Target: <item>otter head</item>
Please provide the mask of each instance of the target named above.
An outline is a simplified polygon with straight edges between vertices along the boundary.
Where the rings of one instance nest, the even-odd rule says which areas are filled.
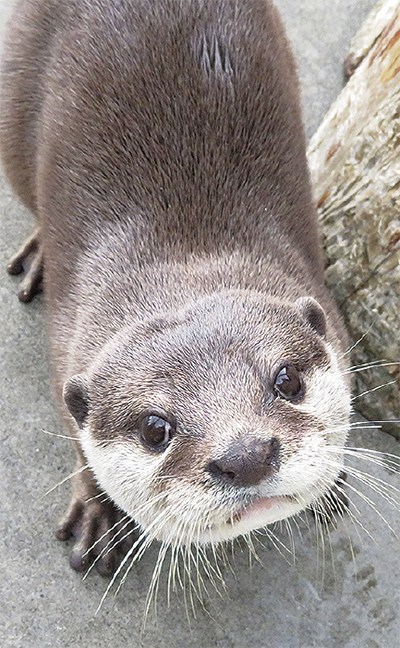
[[[301,511],[329,491],[341,471],[350,410],[349,390],[327,337],[325,313],[313,298],[304,297],[291,304],[270,300],[257,293],[245,291],[230,291],[205,298],[181,313],[127,326],[112,339],[86,374],[72,377],[63,388],[65,401],[78,426],[81,445],[100,485],[124,511],[134,518],[148,535],[168,543],[179,544],[216,542],[243,534]]]

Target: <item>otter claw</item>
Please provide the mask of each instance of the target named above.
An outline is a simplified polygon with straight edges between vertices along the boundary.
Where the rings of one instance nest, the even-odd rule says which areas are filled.
[[[28,239],[18,251],[11,259],[7,269],[9,274],[16,275],[20,274],[25,271],[26,275],[20,286],[18,294],[20,301],[25,302],[31,301],[34,296],[42,290],[43,270],[43,248],[40,239],[40,227],[36,226]]]
[[[116,508],[112,502],[102,502],[97,499],[93,499],[85,502],[74,495],[66,512],[62,518],[56,531],[56,535],[59,540],[65,541],[72,537],[76,540],[70,559],[70,565],[76,572],[84,572],[94,563],[98,572],[103,576],[109,576],[114,573],[119,561],[119,553],[127,551],[127,546],[132,546],[134,525],[132,521],[126,525],[123,513]],[[127,533],[131,541],[127,543]]]

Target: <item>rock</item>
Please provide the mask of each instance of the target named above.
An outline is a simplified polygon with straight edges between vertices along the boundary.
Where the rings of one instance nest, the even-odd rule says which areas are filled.
[[[315,198],[318,208],[326,255],[326,282],[339,304],[355,346],[352,352],[353,364],[359,367],[355,372],[355,394],[361,394],[354,401],[354,407],[372,420],[400,420],[400,1],[387,0],[378,4],[352,42],[351,51],[345,61],[345,70],[350,79],[324,119],[309,145],[308,156]],[[386,423],[384,429],[400,438],[400,423]],[[374,364],[368,370],[359,365]]]

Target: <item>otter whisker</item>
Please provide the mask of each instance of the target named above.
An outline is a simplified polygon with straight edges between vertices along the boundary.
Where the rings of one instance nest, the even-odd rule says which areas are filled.
[[[236,540],[234,537],[229,540],[224,542],[219,545],[219,551],[222,556],[222,563],[224,567],[228,569],[233,576],[236,577],[235,568],[234,570],[235,560],[235,553],[234,544]],[[229,546],[230,553],[227,551]]]
[[[176,565],[177,555],[179,550],[179,546],[174,542],[171,546],[171,555],[168,573],[167,584],[167,607],[170,608],[171,590],[175,591],[176,586],[175,577]]]
[[[174,528],[171,534],[171,538],[187,537],[189,544],[185,547],[173,540],[169,541],[166,546],[173,546],[172,552],[168,577],[168,585],[167,589],[168,595],[168,605],[170,601],[170,596],[171,580],[172,580],[174,591],[176,587],[176,575],[178,572],[178,578],[184,593],[185,607],[186,613],[188,615],[186,589],[186,583],[187,573],[189,573],[189,595],[191,600],[192,612],[195,614],[191,588],[192,586],[190,574],[190,556],[188,552],[194,533],[194,528],[188,533],[188,521],[184,517],[182,520],[176,519]],[[184,575],[182,580],[178,563],[179,559],[181,553],[184,570]],[[158,588],[157,584],[157,588],[148,593],[149,603],[154,592],[157,597]],[[149,606],[146,607],[148,612]],[[157,580],[160,578],[158,574]]]
[[[355,503],[348,498],[348,504],[346,508],[346,515],[342,516],[340,520],[342,524],[344,523],[346,527],[347,534],[350,542],[351,542],[351,537],[350,533],[347,528],[346,520],[350,520],[350,521],[355,532],[361,544],[363,541],[360,531],[360,528],[373,540],[372,536],[371,536],[366,528],[364,528],[355,514],[350,507],[352,506],[357,514],[357,515],[361,516],[361,513]],[[347,497],[347,494],[344,489],[337,486],[340,493],[345,497]]]
[[[137,539],[124,557],[111,579],[101,599],[95,614],[99,612],[104,601],[114,584],[118,576],[119,575],[129,559],[139,546],[138,550],[134,555],[128,570],[129,572],[134,562],[138,561],[145,551],[155,538],[154,534],[150,534],[151,529],[158,524],[160,518],[161,518],[166,514],[162,510],[153,520],[147,529]],[[127,572],[122,579],[121,584],[126,580]]]
[[[198,578],[194,579],[192,573],[192,567],[194,567],[194,573],[196,576],[196,558],[193,552],[193,543],[191,540],[190,544],[186,545],[186,549],[185,553],[186,557],[186,569],[188,574],[188,578],[190,590],[190,596],[193,614],[194,618],[196,618],[196,614],[193,596],[194,595],[199,603],[202,604],[201,593],[201,589],[199,589],[199,583]]]
[[[174,536],[176,538],[184,537],[184,535],[187,535],[187,521],[183,520],[182,521],[176,520],[174,528],[170,535],[171,539],[168,544],[173,547],[168,578],[168,605],[170,601],[170,596],[171,578],[173,578],[173,586],[175,591],[176,585],[175,578],[176,576],[177,562],[179,559],[179,553],[183,554],[182,555],[182,559],[185,569],[186,567],[186,562],[187,558],[184,554],[182,550],[182,546],[177,542],[173,540]],[[170,571],[173,564],[173,572]],[[184,584],[181,586],[184,587]]]
[[[149,510],[153,509],[155,504],[157,504],[165,498],[165,493],[163,492],[157,494],[150,498],[143,504],[135,509],[134,515],[131,517],[135,518],[147,513]]]
[[[106,498],[100,501],[103,503],[108,501],[112,502],[111,497],[107,496],[106,493],[102,492],[98,493],[98,494],[86,499],[85,502],[85,503],[89,503],[93,501],[102,497]]]
[[[192,569],[191,571],[193,557],[192,552],[192,547],[191,543],[185,546],[185,556],[184,567],[187,575],[188,583],[189,595],[190,607],[192,611],[193,617],[196,618],[196,613],[194,601],[193,596],[193,592],[200,603],[201,603],[201,598],[200,593],[197,589],[192,577]]]
[[[97,615],[101,608],[107,596],[114,584],[119,574],[123,568],[126,563],[132,555],[137,547],[135,542],[133,546],[132,546],[124,557],[111,579],[105,591],[102,596],[98,606],[94,614]]]
[[[366,368],[373,367],[379,365],[383,363],[389,363],[390,361],[386,358],[382,358],[378,360],[374,360],[359,364],[350,366],[346,369],[349,373],[355,369],[362,368]]]
[[[180,559],[181,551],[181,547],[180,543],[176,543],[176,555],[173,574],[173,591],[177,592],[176,591],[179,586],[183,590],[183,583],[181,574]]]
[[[207,548],[199,547],[200,550],[199,553],[200,564],[212,586],[219,596],[222,596],[221,592],[218,586],[219,583],[225,591],[227,590],[225,581],[222,576],[218,563],[215,565],[210,561],[207,555]],[[215,577],[217,577],[217,583]]]
[[[293,564],[295,564],[296,558],[295,545],[292,527],[291,528],[291,523],[290,518],[286,518],[284,522],[285,522],[285,525],[289,538],[291,552],[293,559]]]
[[[47,491],[42,497],[45,497],[55,490],[57,488],[65,483],[71,479],[75,476],[81,473],[85,470],[90,469],[90,466],[86,464],[77,470],[70,474],[62,480]]]
[[[198,570],[197,575],[201,589],[204,593],[205,596],[208,596],[209,592],[207,585],[208,582],[212,582],[208,579],[205,567],[203,566],[204,562],[208,563],[209,562],[208,558],[206,554],[206,549],[200,545],[196,545],[196,556],[197,566]],[[204,571],[205,576],[206,577],[202,576]]]
[[[395,423],[400,424],[400,419],[382,419],[380,420],[369,420],[366,422],[373,423]],[[361,425],[365,422],[363,421],[356,421],[355,424],[359,424]]]
[[[116,547],[120,544],[127,538],[131,535],[135,533],[140,527],[139,525],[135,524],[132,529],[131,529],[119,538],[117,538],[118,533],[114,537],[115,541],[113,545],[106,552],[106,546],[103,550],[100,555],[101,556],[107,555],[109,553]],[[128,525],[133,522],[131,520],[127,522],[127,526]]]
[[[386,383],[382,384],[358,394],[351,399],[351,403],[352,403],[359,398],[360,398],[368,394],[369,394],[396,383],[396,380],[393,380]]]
[[[298,533],[301,539],[302,539],[302,534],[300,526],[297,518],[301,516],[299,514],[295,516],[292,516],[291,521],[295,526]]]
[[[364,543],[360,533],[360,525],[364,532],[367,530],[359,524],[357,519],[354,514],[349,507],[350,505],[354,506],[353,502],[349,501],[349,505],[346,508],[346,515],[341,515],[340,520],[342,527],[344,527],[349,544],[349,548],[351,555],[353,567],[354,574],[358,573],[357,572],[357,565],[356,554],[354,550],[353,542],[352,537],[350,531],[348,527],[348,522],[349,520],[361,544]],[[336,570],[335,571],[334,556],[332,551],[332,565],[334,572],[335,582],[336,587],[337,585]],[[376,541],[368,534],[374,542]],[[357,506],[355,507],[357,511],[358,512]]]
[[[146,613],[145,611],[146,619],[150,608],[151,602],[153,596],[157,597],[161,567],[165,559],[166,552],[171,543],[169,542],[164,542],[160,550],[159,557],[155,569],[154,569],[146,604]],[[175,578],[177,563],[177,556],[176,545],[174,542],[174,547],[172,552],[168,582],[168,597],[170,596],[169,591],[170,593],[171,576],[173,580]],[[175,526],[174,533],[175,537],[179,537],[183,535],[183,531],[187,524],[186,522],[180,523],[179,520]],[[171,516],[171,513],[164,522],[164,525]],[[122,584],[126,577],[127,573],[121,583]],[[186,566],[185,558],[184,556],[184,563]],[[180,526],[182,530],[178,530]],[[173,570],[171,573],[171,565]],[[183,589],[185,586],[183,581],[183,583]]]
[[[326,486],[327,490],[323,496],[314,503],[313,507],[314,517],[317,533],[317,579],[321,578],[319,587],[322,588],[325,580],[325,574],[327,550],[326,546],[325,537],[328,537],[329,554],[331,558],[332,566],[335,575],[334,555],[333,552],[330,526],[329,521],[337,522],[337,517],[341,517],[342,504],[338,502],[331,489],[334,483],[327,479]],[[320,556],[321,554],[322,570],[320,570]],[[335,462],[333,465],[336,470],[337,466]]]
[[[374,320],[374,322],[370,324],[370,325],[360,338],[344,353],[337,359],[341,360],[346,356],[352,352],[365,338],[369,333],[373,327],[376,323]]]
[[[199,546],[200,548],[199,539],[199,524],[197,530],[197,540],[196,542],[193,540],[191,544],[191,554],[196,576],[197,586],[197,592],[196,590],[197,597],[203,608],[204,608],[204,604],[202,596],[203,591],[206,595],[208,592],[204,579],[201,572],[200,563],[200,557]],[[193,552],[195,548],[195,556]],[[192,537],[194,538],[194,532]]]
[[[103,549],[104,552],[107,548],[115,539],[128,525],[133,519],[128,515],[124,515],[122,518],[113,524],[113,526],[108,529],[95,541],[83,555],[83,557],[87,556],[100,542],[120,524],[126,520],[128,520],[123,526],[117,533],[113,535],[112,539]]]
[[[218,578],[224,590],[226,590],[226,585],[225,578],[224,580],[218,561],[216,544],[212,543],[211,548],[214,560],[213,570],[214,572]]]
[[[311,532],[313,528],[310,522],[310,516],[307,514],[310,510],[309,506],[298,513],[295,517],[300,519],[305,525],[309,533]]]
[[[357,426],[355,421],[355,423],[349,423],[344,426],[334,426],[327,428],[325,428],[323,432],[325,436],[341,433],[347,433],[351,430],[377,430],[381,428],[373,422],[367,424],[363,421],[363,426]]]
[[[195,570],[197,577],[197,586],[200,593],[203,591],[207,594],[207,589],[205,585],[204,579],[202,576],[200,566],[200,557],[199,553],[200,553],[199,549],[200,545],[199,539],[200,531],[200,527],[198,527],[197,532],[197,540],[195,543],[196,555],[194,560],[195,566]]]
[[[124,518],[116,523],[95,542],[92,545],[84,554],[84,557],[90,553],[96,545],[108,535],[119,524],[124,520],[129,519],[122,527],[109,541],[102,550],[96,557],[93,561],[84,575],[82,580],[86,579],[99,560],[107,555],[117,546],[121,543],[128,537],[135,532],[136,526],[120,537],[118,537],[128,525],[132,523],[130,516],[125,516]]]
[[[181,583],[181,591],[183,592],[183,596],[184,606],[186,618],[190,628],[190,619],[188,609],[187,595],[186,586],[186,580],[185,561],[185,557],[184,553],[185,547],[181,545],[179,555],[180,553],[180,564],[182,567],[182,573],[180,573]]]
[[[177,583],[178,583],[181,590],[183,591],[184,587],[184,575],[182,578],[182,572],[181,568],[182,562],[182,546],[180,543],[178,546],[178,551],[177,572]]]
[[[354,467],[346,465],[346,473],[355,479],[364,484],[390,504],[396,509],[400,510],[400,500],[398,496],[400,492],[400,490],[382,479],[361,471]],[[348,484],[349,488],[354,488],[352,486]]]
[[[349,426],[352,430],[367,429],[375,429],[377,430],[382,429],[383,425],[389,423],[400,424],[400,419],[390,419],[372,420],[368,420],[356,421],[350,422]],[[345,428],[341,428],[344,430]],[[332,428],[335,429],[337,428]]]
[[[288,556],[292,556],[291,551],[279,537],[273,532],[271,528],[267,527],[262,528],[262,533],[267,536],[268,539],[274,547],[283,558],[288,564],[292,564],[292,562],[288,557],[282,550],[282,549],[290,555]],[[261,533],[261,530],[254,530]]]
[[[253,542],[253,537],[252,532],[247,532],[244,536],[249,552],[249,563],[253,557],[258,564],[259,564],[265,567],[264,563],[263,562],[257,553]]]
[[[191,543],[190,548],[191,563],[195,569],[195,573],[196,577],[195,581],[192,579],[193,588],[196,596],[203,610],[207,611],[204,605],[204,595],[208,595],[208,590],[204,579],[202,573],[201,564],[201,560],[199,554],[200,553],[199,549],[203,550],[203,548],[196,543]],[[208,562],[208,558],[206,556],[206,552],[204,551],[205,558]],[[216,587],[216,591],[220,594],[220,593]]]
[[[169,546],[169,544],[162,543],[160,547],[155,568],[154,568],[151,580],[146,599],[143,623],[143,631],[144,631],[152,600],[154,601],[154,612],[157,617],[157,599],[161,569],[165,559]],[[117,590],[116,595],[122,586],[124,581],[125,581],[131,567],[131,565],[127,571]]]
[[[376,451],[370,451],[364,448],[350,447],[344,447],[344,454],[357,458],[364,461],[368,461],[391,471],[397,472],[400,467],[400,456],[388,453]]]
[[[335,591],[337,591],[337,584],[338,584],[336,568],[334,551],[332,539],[331,526],[327,520],[324,520],[324,530],[328,537],[328,541],[330,560],[335,587]],[[337,524],[338,520],[334,512],[332,515],[334,524]],[[342,515],[336,514],[342,519]]]
[[[40,431],[48,435],[70,440],[75,441],[77,441],[77,438],[73,436],[65,435],[58,433],[53,432],[43,429],[40,430]]]
[[[83,557],[84,557],[90,553],[107,535],[111,532],[122,522],[128,519],[129,521],[123,526],[121,530],[127,526],[131,520],[130,516],[126,515],[121,519],[119,520],[111,527],[104,533],[103,533],[101,537],[97,539],[83,555]],[[113,540],[116,537],[114,536]]]
[[[346,486],[356,494],[376,513],[392,532],[398,538],[397,534],[390,524],[386,519],[381,513],[371,499],[349,482]],[[353,506],[355,504],[352,502]]]
[[[386,483],[382,480],[369,475],[355,469],[351,469],[346,472],[350,475],[362,483],[366,485],[388,502],[393,505],[394,508],[400,510],[400,499],[397,501],[390,491],[394,491],[397,496],[400,492],[399,489]]]
[[[231,562],[230,562],[227,550],[227,541],[220,543],[219,547],[218,547],[222,562],[223,566],[231,570],[232,573],[234,573],[232,567]]]
[[[369,480],[374,483],[381,485],[381,487],[389,493],[391,491],[396,493],[400,493],[400,490],[396,486],[381,478],[359,469],[354,466],[350,464],[346,464],[346,472],[349,474],[354,474],[359,476],[363,476],[365,480]],[[398,470],[390,466],[386,466],[385,463],[380,463],[378,459],[361,456],[360,459],[364,461],[369,461],[374,464],[386,469],[391,473],[398,474]],[[349,455],[353,457],[357,455]]]
[[[222,586],[223,590],[226,591],[226,584],[219,563],[219,557],[217,552],[221,552],[223,556],[223,563],[227,565],[227,558],[225,550],[225,543],[220,543],[217,547],[214,543],[211,545],[211,549],[213,556],[213,562],[208,559],[208,549],[207,545],[203,547],[197,543],[196,558],[196,564],[197,574],[199,575],[202,569],[203,569],[208,579],[211,583],[218,595],[223,596],[218,586]],[[207,593],[207,589],[203,578],[201,578],[202,589]]]
[[[349,545],[352,558],[354,573],[355,575],[357,572],[357,566],[356,553],[354,549],[352,538],[351,539],[350,535],[348,531],[346,532],[348,532]],[[347,525],[345,522],[345,526],[346,530],[347,530]],[[354,523],[352,520],[352,524],[354,525]]]
[[[349,498],[349,505],[346,510],[347,514],[352,521],[353,525],[354,525],[358,535],[360,542],[362,542],[362,538],[359,532],[360,527],[366,535],[376,544],[377,544],[375,539],[368,530],[361,522],[359,518],[363,516],[353,500]],[[338,491],[343,494],[344,498],[348,495],[344,489],[337,485]],[[352,510],[351,510],[350,506],[354,508],[356,512],[359,517],[358,518]]]
[[[357,566],[356,555],[354,550],[352,538],[348,526],[348,521],[350,521],[355,532],[361,543],[363,542],[360,536],[360,531],[354,520],[352,515],[349,515],[349,506],[346,510],[347,515],[341,517],[341,523],[344,527],[346,531],[347,539],[348,537],[350,551],[352,558],[353,569],[355,574],[357,573]]]
[[[322,527],[321,519],[318,515],[314,516],[316,529],[317,551],[317,557],[316,572],[317,584],[319,581],[319,588],[322,589],[324,583],[325,577],[325,538]],[[322,570],[321,567],[321,552],[322,554]]]
[[[188,604],[186,579],[187,577],[185,566],[185,557],[184,553],[185,547],[181,547],[181,552],[183,568],[183,587],[182,591],[183,593],[184,605],[186,617],[189,627],[191,627],[191,620],[190,618]]]
[[[369,369],[393,366],[400,364],[398,360],[389,362],[374,362],[363,365],[352,367],[342,372],[343,375],[352,374],[361,372],[369,370]]]
[[[395,473],[399,472],[400,466],[400,457],[394,454],[353,446],[345,446],[341,448],[337,446],[329,445],[326,447],[326,451],[334,454],[341,453],[349,457],[354,457],[361,460],[369,462]]]
[[[356,453],[351,452],[346,454],[346,462],[345,467],[346,471],[350,470],[353,464],[349,461],[355,460],[376,466],[383,469],[389,473],[395,475],[399,474],[399,467],[391,459],[389,463],[381,460],[376,457],[372,457],[363,455],[359,455]]]

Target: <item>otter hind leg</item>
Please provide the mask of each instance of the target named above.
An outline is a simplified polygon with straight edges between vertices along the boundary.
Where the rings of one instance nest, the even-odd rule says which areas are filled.
[[[20,285],[18,295],[19,299],[23,302],[28,302],[32,300],[34,296],[42,290],[43,284],[43,251],[40,226],[37,225],[23,245],[11,259],[7,268],[9,274],[18,275],[25,271],[26,275]]]

